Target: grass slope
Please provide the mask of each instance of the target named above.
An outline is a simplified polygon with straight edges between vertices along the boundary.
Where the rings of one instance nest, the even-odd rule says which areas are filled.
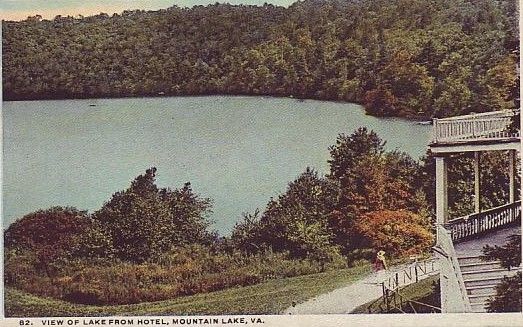
[[[368,264],[347,269],[269,281],[255,285],[244,287],[239,287],[215,292],[177,298],[170,300],[129,305],[107,306],[96,306],[80,305],[58,300],[39,297],[10,288],[6,288],[5,299],[5,313],[7,317],[75,316],[139,315],[210,315],[233,314],[279,314],[294,303],[299,303],[320,294],[325,293],[346,285],[367,275],[371,270]]]

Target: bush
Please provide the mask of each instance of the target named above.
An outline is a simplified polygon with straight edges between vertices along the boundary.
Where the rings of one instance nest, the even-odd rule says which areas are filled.
[[[360,248],[362,249],[357,249],[350,251],[347,255],[347,260],[350,266],[355,266],[362,262],[365,262],[374,261],[375,257],[375,250],[368,248]]]
[[[80,211],[71,207],[54,207],[44,210],[40,210],[26,215],[9,226],[4,235],[4,243],[7,248],[16,248],[37,250],[48,247],[51,247],[55,253],[60,252],[67,246],[72,238],[82,233],[85,228],[90,225],[90,220],[85,211]]]
[[[84,251],[98,256],[108,251],[123,260],[136,263],[141,263],[156,259],[173,246],[180,246],[190,243],[198,243],[211,244],[216,235],[206,230],[210,223],[205,218],[211,207],[210,200],[201,198],[192,191],[188,182],[180,190],[160,189],[155,185],[156,168],[152,167],[132,181],[130,187],[123,191],[117,192],[92,216],[99,222],[101,229],[92,231],[98,241]],[[108,238],[113,242],[111,248],[107,250]]]
[[[102,224],[95,220],[84,232],[73,239],[70,246],[69,252],[72,257],[76,258],[94,260],[104,260],[113,258],[115,254],[115,250],[113,246],[112,238],[109,231],[103,228]]]
[[[521,312],[522,304],[522,275],[519,271],[515,276],[509,277],[505,277],[500,284],[496,286],[496,293],[495,297],[488,300],[487,305],[487,312]]]
[[[427,219],[409,211],[403,210],[395,211],[384,210],[371,212],[362,216],[358,221],[356,225],[357,230],[366,238],[370,246],[376,249],[384,249],[389,255],[404,256],[422,253],[432,246],[434,237],[429,231],[429,225]]]
[[[520,271],[515,276],[509,277],[505,277],[501,283],[496,286],[496,295],[487,302],[487,312],[521,312],[522,300],[522,276]],[[486,246],[482,249],[484,254],[483,259],[488,260],[500,260],[502,266],[509,270],[513,267],[519,267],[521,264],[521,234],[515,234],[508,237],[508,242],[502,246]]]
[[[499,260],[501,264],[504,268],[509,269],[512,267],[518,267],[521,263],[522,259],[521,252],[522,249],[521,244],[521,234],[516,234],[508,236],[508,241],[505,245],[501,246],[496,245],[492,246],[486,245],[483,249],[483,260]]]
[[[257,214],[244,216],[244,221],[236,225],[231,238],[233,244],[238,246],[241,250],[251,252],[267,247],[277,252],[283,252],[288,251],[293,258],[302,259],[306,258],[327,263],[339,255],[339,249],[333,242],[334,235],[328,225],[329,216],[335,205],[337,194],[337,186],[324,178],[319,176],[317,172],[308,167],[299,177],[288,185],[287,190],[276,199],[270,200],[265,211],[259,219]]]
[[[6,249],[4,253],[4,280],[6,285],[20,285],[26,283],[29,278],[35,274],[35,269],[36,255],[28,251],[17,250],[13,249],[10,250]]]
[[[61,268],[66,265],[70,259],[70,249],[75,240],[83,234],[85,230],[90,228],[92,221],[85,211],[80,211],[71,207],[53,207],[46,210],[40,210],[26,215],[9,226],[4,234],[5,246],[10,257],[6,257],[6,261],[20,255],[23,261],[26,265],[27,270],[30,265],[32,270],[38,275],[45,274],[49,276],[54,276],[60,273]],[[5,271],[10,275],[16,269],[21,269],[21,265],[17,265],[18,268],[11,267]]]

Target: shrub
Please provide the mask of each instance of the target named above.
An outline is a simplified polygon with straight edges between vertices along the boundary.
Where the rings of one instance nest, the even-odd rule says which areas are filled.
[[[327,263],[334,257],[338,255],[339,249],[333,243],[334,233],[330,230],[328,222],[329,216],[335,205],[337,197],[337,186],[324,178],[319,176],[317,172],[308,168],[299,177],[288,185],[287,190],[276,199],[271,199],[261,217],[256,214],[244,216],[244,221],[236,225],[231,238],[232,243],[240,249],[249,253],[259,251],[265,247],[269,247],[277,252],[284,252],[288,251],[293,258],[306,258]]]
[[[53,207],[46,210],[40,210],[26,215],[9,226],[4,235],[5,245],[8,250],[17,250],[10,255],[18,254],[24,256],[25,263],[29,264],[27,260],[31,256],[30,264],[37,274],[45,273],[49,276],[58,274],[60,269],[66,264],[69,259],[69,253],[72,243],[92,224],[92,220],[88,217],[86,211],[80,211],[71,207]]]
[[[110,233],[115,251],[119,258],[133,262],[143,262],[159,255],[168,248],[170,235],[172,217],[167,206],[161,199],[154,181],[156,169],[151,167],[144,175],[138,176],[127,190],[115,193],[112,197],[94,216]]]
[[[102,226],[98,221],[94,221],[83,233],[77,236],[72,240],[69,252],[72,257],[77,258],[93,260],[104,260],[113,258],[116,250],[114,249],[111,235],[109,231]]]
[[[522,304],[522,275],[519,271],[515,276],[509,277],[505,277],[500,284],[496,286],[496,293],[495,297],[488,300],[487,305],[487,312],[521,312]]]
[[[483,249],[484,256],[482,257],[486,260],[500,260],[501,264],[504,268],[510,269],[512,267],[518,267],[521,263],[522,259],[521,252],[521,234],[515,234],[508,237],[508,241],[505,245],[501,246],[496,245],[492,246],[486,245]]]
[[[7,248],[4,253],[4,280],[6,285],[18,285],[26,283],[29,278],[35,274],[35,269],[36,255],[30,251],[26,251],[14,249],[8,250]]]
[[[395,255],[404,256],[418,254],[428,249],[433,243],[434,236],[429,231],[428,220],[410,211],[402,210],[397,211],[383,210],[371,212],[362,216],[355,225],[357,229],[367,240],[370,246],[376,249],[383,249],[390,255]]]
[[[26,215],[9,226],[4,235],[4,240],[6,248],[18,248],[38,250],[47,247],[52,247],[54,252],[61,251],[69,242],[72,238],[81,233],[90,223],[87,213],[71,207],[54,207],[44,210],[40,210]]]
[[[211,244],[216,235],[206,230],[210,223],[206,219],[206,215],[210,210],[211,204],[209,199],[202,199],[192,191],[188,182],[180,190],[160,189],[155,185],[156,168],[152,167],[132,181],[130,187],[123,191],[117,192],[93,216],[101,225],[103,230],[93,231],[97,237],[98,243],[87,249],[87,252],[94,252],[95,256],[102,250],[106,250],[104,246],[107,238],[104,231],[112,241],[112,251],[118,258],[131,262],[140,263],[156,259],[172,246],[179,246],[194,243]]]
[[[501,283],[496,286],[496,295],[487,302],[487,312],[521,312],[522,298],[522,275],[519,271],[515,276],[509,277],[505,277]],[[483,259],[488,260],[500,260],[502,266],[509,270],[513,267],[519,267],[521,264],[521,234],[515,234],[508,237],[508,242],[502,246],[486,246],[482,249],[484,254]]]
[[[360,248],[362,249],[357,249],[350,251],[347,255],[347,260],[350,266],[354,266],[358,264],[358,263],[372,261],[375,259],[375,250],[368,248]]]

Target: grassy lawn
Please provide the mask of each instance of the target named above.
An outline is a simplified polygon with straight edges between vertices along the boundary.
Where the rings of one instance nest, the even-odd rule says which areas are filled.
[[[317,295],[328,292],[346,285],[367,275],[371,272],[370,264],[346,269],[269,281],[251,286],[233,288],[215,292],[182,297],[170,300],[129,305],[107,306],[96,306],[80,305],[58,300],[39,297],[13,289],[7,288],[5,294],[5,308],[7,317],[71,316],[139,315],[210,315],[233,314],[279,314],[294,303],[300,303]]]
[[[405,300],[412,300],[423,303],[426,303],[436,307],[440,307],[439,298],[439,291],[435,285],[439,279],[439,274],[436,274],[421,281],[407,286],[402,289],[400,293]],[[373,300],[354,309],[351,313],[369,313],[368,307],[372,304],[370,313],[381,313],[377,304]],[[430,308],[429,308],[414,304],[417,313],[426,312],[430,312]],[[412,308],[407,303],[402,309],[406,312],[413,312]],[[397,311],[393,312],[397,314]]]

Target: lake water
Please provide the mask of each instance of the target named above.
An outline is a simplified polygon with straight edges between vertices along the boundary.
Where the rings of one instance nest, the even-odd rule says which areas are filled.
[[[269,199],[285,191],[287,185],[309,166],[319,170],[322,174],[328,172],[328,147],[334,143],[339,132],[349,134],[362,125],[374,130],[386,141],[388,149],[398,149],[418,158],[425,153],[431,126],[424,126],[403,119],[381,119],[365,115],[362,107],[352,104],[309,100],[303,101],[287,98],[208,96],[204,97],[177,97],[3,102],[3,216],[4,228],[17,218],[36,210],[58,205],[75,207],[92,211],[98,209],[117,191],[127,188],[133,178],[152,166],[158,167],[157,184],[161,187],[179,188],[189,180],[196,192],[214,200],[213,226],[222,234],[228,234],[243,212],[252,212],[257,208],[263,210]]]

